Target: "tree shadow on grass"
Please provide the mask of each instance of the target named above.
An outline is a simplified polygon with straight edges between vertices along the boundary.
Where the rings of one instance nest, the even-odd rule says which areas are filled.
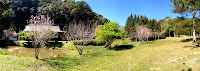
[[[156,42],[154,41],[147,41],[145,42],[141,43],[143,44],[151,44]]]
[[[111,50],[119,51],[124,50],[131,49],[136,46],[130,45],[117,45],[110,49]]]
[[[12,40],[6,40],[8,41],[4,40],[0,40],[0,48],[3,49],[5,48],[6,50],[7,46],[16,46],[17,44]]]
[[[65,45],[61,42],[48,42],[46,45],[47,48],[51,48],[55,49],[56,47],[61,48],[63,47],[61,46]]]
[[[26,42],[22,44],[24,45],[22,46],[29,48],[34,48],[34,46],[32,46],[32,42]]]
[[[187,39],[181,40],[181,42],[188,42],[193,41],[193,38],[191,38]],[[200,37],[197,37],[199,38],[195,38],[198,40],[200,40]]]
[[[191,48],[191,50],[196,49],[194,48],[199,48],[200,46],[199,45],[195,45],[191,46],[192,45],[187,45],[182,48]]]
[[[61,43],[63,42],[48,42],[45,44],[46,48],[51,48],[55,49],[56,47],[61,48],[64,44]],[[22,46],[29,48],[34,48],[34,46],[32,46],[32,42],[27,42],[22,44],[24,45]]]
[[[59,57],[57,58],[51,58],[39,59],[41,60],[48,64],[49,65],[53,68],[60,69],[58,70],[67,69],[71,69],[76,66],[80,65],[80,60],[75,57]]]

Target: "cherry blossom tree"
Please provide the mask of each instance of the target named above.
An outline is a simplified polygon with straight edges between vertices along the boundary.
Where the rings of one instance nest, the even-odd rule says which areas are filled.
[[[76,22],[75,20],[69,24],[68,29],[66,29],[66,31],[64,35],[65,39],[66,39],[72,43],[75,47],[79,53],[79,55],[82,55],[83,54],[83,50],[85,47],[86,44],[87,46],[87,41],[93,39],[94,36],[92,36],[92,25],[93,27],[92,22],[80,21]],[[77,42],[82,44],[79,44],[81,45],[76,44]]]
[[[3,37],[5,40],[9,40],[9,37],[14,36],[12,37],[17,37],[17,33],[16,32],[13,28],[9,28],[8,30],[3,30]]]
[[[34,46],[35,50],[35,58],[38,59],[39,53],[39,48],[52,38],[53,38],[55,34],[54,31],[50,30],[50,29],[52,26],[53,22],[50,18],[50,17],[43,15],[39,16],[31,16],[29,22],[28,20],[28,25],[30,29],[29,34],[29,36],[28,36],[32,41],[32,45]]]
[[[142,25],[141,26],[137,26],[136,29],[135,38],[139,39],[142,44],[144,40],[148,40],[148,39],[152,34],[152,32],[150,28],[149,30],[146,26]]]

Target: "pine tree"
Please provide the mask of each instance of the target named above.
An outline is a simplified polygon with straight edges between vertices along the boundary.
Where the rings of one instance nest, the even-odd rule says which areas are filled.
[[[171,6],[175,8],[173,9],[172,10],[173,13],[178,13],[184,15],[182,14],[186,14],[186,15],[191,13],[193,17],[193,42],[196,42],[195,30],[195,26],[196,22],[195,23],[197,12],[200,11],[200,4],[199,6],[200,2],[200,1],[196,0],[171,0],[173,4]]]

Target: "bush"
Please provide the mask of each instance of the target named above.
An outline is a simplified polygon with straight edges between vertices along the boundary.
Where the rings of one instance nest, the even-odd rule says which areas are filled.
[[[114,40],[119,39],[124,39],[125,35],[124,36],[124,31],[120,30],[119,27],[120,27],[119,24],[112,22],[109,21],[103,25],[100,25],[99,29],[97,30],[96,35],[97,37],[94,39],[99,42],[101,41],[105,41],[106,42],[106,46],[104,46],[110,48],[112,43],[113,43]]]
[[[106,42],[102,41],[89,40],[87,41],[85,46],[91,45],[96,46],[101,46],[106,44]],[[83,41],[79,40],[81,41],[75,41],[74,44],[77,45],[82,45]]]
[[[27,39],[27,33],[21,30],[20,29],[19,33],[16,34],[18,34],[18,38],[21,40],[23,40]]]
[[[106,44],[107,43],[103,41],[99,41],[92,40],[88,41],[88,45],[101,46]]]
[[[0,49],[0,54],[3,55],[12,55],[12,53],[7,51],[1,51]]]

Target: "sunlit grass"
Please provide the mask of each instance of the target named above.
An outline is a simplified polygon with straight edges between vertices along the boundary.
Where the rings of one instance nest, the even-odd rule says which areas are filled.
[[[171,38],[162,39],[153,41],[145,42],[142,44],[139,42],[127,42],[123,40],[116,40],[112,45],[112,47],[116,46],[125,45],[132,45],[133,47],[129,49],[116,51],[114,50],[109,50],[108,48],[104,48],[104,46],[87,46],[85,47],[83,55],[79,55],[76,49],[70,42],[66,43],[65,41],[62,41],[63,45],[62,49],[66,49],[66,56],[58,58],[46,58],[41,60],[37,60],[33,58],[29,57],[19,57],[11,55],[0,55],[0,62],[4,62],[7,64],[3,65],[0,65],[0,67],[4,66],[4,70],[10,70],[18,68],[18,70],[22,70],[26,69],[35,70],[41,69],[46,70],[66,70],[75,71],[79,70],[84,71],[105,70],[120,71],[134,70],[143,71],[151,70],[172,71],[178,71],[191,69],[195,71],[196,71],[200,70],[200,48],[195,46],[196,44],[197,43],[192,43],[192,41],[185,42],[181,42],[181,40],[183,40],[191,38],[192,37],[169,37]],[[11,63],[15,61],[18,63]],[[9,57],[8,59],[6,58]],[[26,61],[28,62],[23,62]]]

